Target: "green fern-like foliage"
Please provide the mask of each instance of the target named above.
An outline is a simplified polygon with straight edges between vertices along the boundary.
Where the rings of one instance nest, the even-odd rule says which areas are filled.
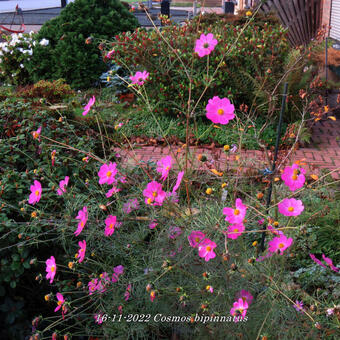
[[[98,48],[98,41],[112,38],[118,33],[132,30],[138,26],[137,19],[117,0],[76,0],[65,8],[58,17],[46,22],[40,30],[38,39],[49,39],[49,46],[36,46],[29,68],[32,79],[35,82],[42,79],[48,79],[53,80],[62,78],[74,88],[86,88],[92,86],[99,78],[100,74],[106,70],[106,65],[102,60],[100,51]],[[92,37],[93,42],[89,44],[84,43],[88,37]]]

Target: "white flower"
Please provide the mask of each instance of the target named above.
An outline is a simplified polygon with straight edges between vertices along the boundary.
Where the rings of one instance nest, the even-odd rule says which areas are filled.
[[[327,309],[327,315],[329,316],[334,314],[334,308],[331,308]]]
[[[22,68],[24,68],[24,65],[22,64],[18,65]]]
[[[40,42],[40,45],[45,46],[47,46],[49,44],[49,40],[44,38],[44,40],[43,38]]]

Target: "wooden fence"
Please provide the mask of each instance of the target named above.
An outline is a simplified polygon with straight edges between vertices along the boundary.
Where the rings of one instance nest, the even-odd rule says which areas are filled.
[[[267,0],[262,3],[261,8],[262,12],[276,11],[284,27],[289,28],[289,33],[288,37],[291,44],[295,46],[303,45],[307,45],[311,39],[315,37],[318,30],[321,26],[322,16],[322,0]]]

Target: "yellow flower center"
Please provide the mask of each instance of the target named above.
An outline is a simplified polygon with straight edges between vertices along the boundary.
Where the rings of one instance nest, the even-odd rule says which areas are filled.
[[[212,250],[211,246],[207,246],[206,249],[206,251],[210,252]]]
[[[238,232],[239,231],[236,227],[234,230],[234,232]]]
[[[234,210],[234,215],[236,215],[236,216],[240,214],[240,211],[237,209]]]
[[[113,229],[113,225],[114,226],[112,222],[109,226],[110,229]]]
[[[298,178],[298,176],[294,174],[291,178],[293,180],[297,180]]]
[[[152,194],[153,197],[157,197],[158,194],[155,190]]]
[[[165,169],[165,170],[169,170],[169,166],[168,165]]]
[[[278,246],[278,248],[281,248],[279,249],[284,248],[284,244],[282,243],[281,242]]]
[[[59,300],[57,304],[60,305],[62,304],[62,301]]]
[[[220,108],[220,109],[217,110],[217,112],[219,115],[223,115],[224,114],[224,110]]]
[[[36,196],[39,196],[40,193],[39,190],[36,190],[35,193]]]
[[[195,242],[199,243],[198,242],[201,240],[199,239],[201,238],[197,237],[195,238]]]
[[[147,199],[147,204],[151,204],[153,200],[150,198]]]
[[[293,212],[294,211],[294,207],[289,207],[288,210],[289,212]]]
[[[52,265],[51,268],[51,272],[54,272],[55,270],[55,266]]]
[[[83,226],[84,228],[84,222],[82,220],[80,224],[82,228]]]
[[[107,171],[106,175],[107,177],[111,177],[112,173],[111,171]]]

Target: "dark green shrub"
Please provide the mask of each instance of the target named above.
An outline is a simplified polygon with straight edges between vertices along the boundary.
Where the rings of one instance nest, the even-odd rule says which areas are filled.
[[[74,88],[85,88],[95,84],[102,72],[106,71],[106,66],[101,59],[99,50],[96,42],[102,39],[109,39],[120,32],[132,30],[138,25],[137,20],[118,0],[77,0],[71,3],[63,10],[59,16],[45,23],[39,32],[38,39],[49,39],[49,46],[43,46],[37,45],[34,51],[31,64],[29,68],[32,79],[35,82],[42,79],[57,79],[62,78]],[[85,42],[88,37],[92,37],[92,43]]]

